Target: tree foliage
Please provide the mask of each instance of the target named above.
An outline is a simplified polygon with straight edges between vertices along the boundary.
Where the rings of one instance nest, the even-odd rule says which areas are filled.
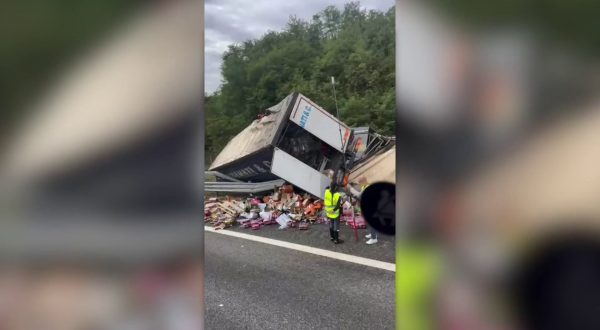
[[[231,138],[245,127],[267,108],[277,103],[291,92],[297,91],[307,96],[328,111],[335,113],[330,77],[334,76],[336,80],[336,89],[341,120],[351,126],[367,125],[384,134],[394,134],[395,88],[395,55],[394,11],[392,7],[386,12],[361,9],[359,2],[350,2],[342,10],[331,5],[315,15],[308,22],[291,15],[284,31],[270,31],[257,40],[249,40],[240,44],[231,45],[223,55],[222,74],[222,86],[214,93],[206,97],[206,159],[209,164]]]

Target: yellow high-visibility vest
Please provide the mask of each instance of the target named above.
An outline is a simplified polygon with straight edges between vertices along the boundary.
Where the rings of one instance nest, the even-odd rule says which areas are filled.
[[[338,210],[340,209],[334,210],[338,203],[341,197],[341,195],[337,192],[333,195],[330,189],[326,189],[324,201],[326,214],[328,218],[335,218],[339,217],[340,211]]]
[[[432,330],[436,328],[434,320],[435,318],[435,311],[431,302],[434,295],[441,272],[440,257],[435,248],[425,243],[419,244],[405,244],[398,242],[396,248],[396,303],[397,329],[406,330]]]

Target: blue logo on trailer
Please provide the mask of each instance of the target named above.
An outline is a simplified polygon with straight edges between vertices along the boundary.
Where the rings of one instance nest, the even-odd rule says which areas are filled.
[[[300,119],[300,125],[303,129],[304,128],[307,122],[309,117],[312,110],[312,108],[311,107],[307,105],[304,109]]]

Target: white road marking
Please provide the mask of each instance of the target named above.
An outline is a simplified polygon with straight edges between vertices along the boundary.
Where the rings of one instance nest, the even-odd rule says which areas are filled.
[[[205,226],[205,231],[249,240],[286,248],[339,260],[345,261],[394,272],[395,272],[396,266],[395,264],[351,255],[303,245],[253,235],[236,232],[225,230],[216,230],[212,227]]]

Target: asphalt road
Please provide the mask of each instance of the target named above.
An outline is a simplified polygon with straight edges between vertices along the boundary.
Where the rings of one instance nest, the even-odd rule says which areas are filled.
[[[289,228],[282,230],[278,230],[278,224],[264,226],[259,230],[253,230],[241,227],[236,225],[227,229],[233,231],[265,237],[309,246],[362,257],[391,263],[395,263],[395,240],[394,236],[379,235],[377,244],[368,246],[364,243],[368,240],[364,236],[369,232],[365,229],[358,229],[359,239],[360,240],[356,241],[354,230],[345,224],[341,224],[340,229],[340,236],[345,242],[339,245],[334,245],[329,239],[329,228],[327,224],[318,224],[310,225],[309,230],[299,230],[295,228]]]
[[[275,246],[205,231],[205,286],[206,308],[205,320],[207,329],[394,329],[395,325],[394,284],[395,273],[388,271]]]

